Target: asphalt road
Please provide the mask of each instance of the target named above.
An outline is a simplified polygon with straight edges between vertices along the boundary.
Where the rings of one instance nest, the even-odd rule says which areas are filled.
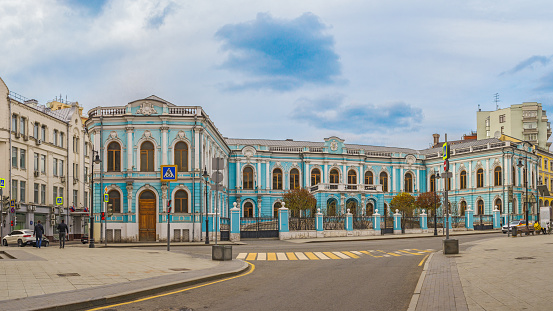
[[[368,255],[357,258],[334,260],[324,260],[250,261],[255,267],[253,272],[244,276],[178,293],[132,303],[122,306],[108,306],[107,310],[346,310],[406,310],[422,270],[421,262],[425,255],[408,255],[402,256],[376,257]],[[233,246],[234,258],[240,253],[287,252],[319,252],[379,250],[381,254],[408,249],[424,250],[429,249],[440,250],[443,237],[428,238],[299,244],[275,240],[247,240],[248,245]],[[472,241],[499,236],[497,234],[458,236],[462,251],[471,245]],[[201,254],[209,254],[211,247],[174,247],[171,251]]]

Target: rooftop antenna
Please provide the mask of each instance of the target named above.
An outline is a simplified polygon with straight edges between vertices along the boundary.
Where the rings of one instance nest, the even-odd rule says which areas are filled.
[[[480,104],[478,104],[478,111],[481,111]]]
[[[499,108],[498,103],[500,102],[499,97],[499,93],[495,93],[494,96],[494,101],[496,105],[496,110],[500,109]]]

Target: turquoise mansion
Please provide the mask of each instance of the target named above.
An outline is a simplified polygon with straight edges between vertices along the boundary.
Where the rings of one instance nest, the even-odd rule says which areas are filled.
[[[124,241],[166,240],[167,205],[171,201],[171,229],[181,240],[198,241],[204,239],[206,227],[203,215],[218,215],[222,218],[228,217],[234,205],[240,210],[240,217],[276,217],[286,191],[299,187],[306,187],[317,198],[317,206],[324,215],[342,215],[349,209],[352,214],[370,216],[377,210],[383,216],[391,215],[389,204],[393,197],[402,192],[408,192],[414,195],[433,190],[440,191],[447,187],[449,191],[449,203],[454,214],[461,215],[470,207],[476,215],[490,215],[496,207],[502,213],[522,214],[524,210],[524,198],[527,190],[531,196],[537,196],[538,157],[528,144],[503,141],[495,138],[463,141],[451,145],[450,171],[453,177],[446,179],[437,177],[444,170],[440,146],[422,150],[405,148],[350,144],[338,137],[329,137],[317,142],[283,140],[225,138],[205,111],[200,106],[178,106],[153,95],[122,106],[98,107],[90,110],[86,125],[98,164],[93,165],[94,191],[93,196],[96,223],[99,227],[102,192],[108,192],[113,214],[106,219],[108,231]],[[168,183],[160,180],[161,165],[177,165],[177,181]],[[213,158],[223,158],[222,181],[216,188],[213,179]],[[506,192],[509,185],[513,188],[514,200],[508,203]]]

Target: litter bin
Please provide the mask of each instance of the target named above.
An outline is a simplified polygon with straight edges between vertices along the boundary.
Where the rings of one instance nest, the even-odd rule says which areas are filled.
[[[517,226],[513,226],[511,227],[512,233],[512,237],[517,237]]]
[[[212,248],[212,260],[225,261],[233,260],[232,259],[232,245],[213,245]]]

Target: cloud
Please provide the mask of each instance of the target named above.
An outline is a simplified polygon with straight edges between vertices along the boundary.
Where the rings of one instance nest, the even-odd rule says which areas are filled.
[[[164,6],[159,3],[156,5],[146,22],[148,27],[148,28],[152,28],[157,29],[164,24],[165,20],[165,19],[169,14],[174,13],[176,7],[175,3],[172,2],[165,6]]]
[[[355,134],[363,134],[381,132],[393,132],[396,130],[411,130],[416,128],[421,122],[423,118],[422,109],[414,107],[402,102],[395,102],[378,106],[370,104],[350,104],[345,102],[345,96],[338,94],[314,100],[304,98],[297,101],[297,105],[295,109],[292,113],[292,118],[299,121],[304,121],[317,128],[333,130],[344,131]]]
[[[511,69],[505,72],[501,73],[501,75],[508,74],[513,74],[523,70],[527,68],[533,68],[534,64],[540,64],[544,66],[548,65],[551,60],[553,59],[553,55],[548,57],[539,55],[535,55],[521,62]]]
[[[216,32],[215,37],[223,43],[222,47],[224,51],[228,52],[228,58],[222,63],[222,68],[233,71],[241,72],[255,79],[251,81],[229,85],[229,89],[268,88],[276,90],[291,90],[299,87],[306,83],[325,85],[335,83],[335,78],[341,74],[341,66],[338,55],[334,52],[334,40],[332,36],[325,33],[328,27],[322,23],[318,17],[310,13],[305,13],[294,20],[276,19],[265,13],[258,13],[256,20],[237,24],[228,24],[222,27]]]

